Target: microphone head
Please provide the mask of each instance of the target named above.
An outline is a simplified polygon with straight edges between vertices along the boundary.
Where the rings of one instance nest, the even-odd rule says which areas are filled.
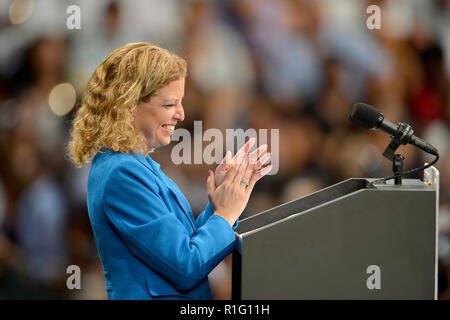
[[[384,120],[383,114],[376,109],[364,103],[359,102],[354,105],[349,117],[351,121],[367,129],[377,128],[379,124]]]

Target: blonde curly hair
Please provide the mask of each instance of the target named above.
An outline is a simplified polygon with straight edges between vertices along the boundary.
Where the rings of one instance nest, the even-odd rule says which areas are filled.
[[[133,123],[132,111],[141,102],[146,102],[159,89],[174,81],[186,76],[187,68],[185,59],[153,44],[145,42],[127,44],[115,50],[98,66],[88,83],[81,107],[77,110],[73,123],[68,150],[69,156],[76,167],[80,167],[85,163],[90,161],[95,154],[105,148],[118,152],[127,153],[131,151],[142,153],[148,152],[144,136],[134,128]]]

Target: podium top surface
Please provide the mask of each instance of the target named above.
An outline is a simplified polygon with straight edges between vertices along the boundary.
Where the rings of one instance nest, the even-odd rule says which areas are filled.
[[[402,185],[395,185],[392,180],[382,184],[377,184],[377,179],[364,179],[352,178],[297,199],[288,202],[241,220],[235,232],[238,236],[251,232],[268,225],[280,221],[293,215],[298,214],[339,199],[365,190],[398,192],[409,191],[435,192],[436,190],[420,180],[416,179],[403,179]]]

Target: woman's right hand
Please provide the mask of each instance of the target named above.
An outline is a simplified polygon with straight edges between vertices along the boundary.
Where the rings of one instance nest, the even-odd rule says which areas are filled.
[[[214,214],[221,216],[232,226],[242,213],[247,204],[255,183],[271,170],[271,164],[263,168],[262,167],[266,161],[270,159],[270,154],[266,154],[258,159],[250,158],[251,154],[247,151],[232,164],[232,168],[227,173],[222,183],[217,188],[215,182],[215,176],[213,171],[209,169],[207,182],[208,196],[214,208]],[[262,168],[260,169],[255,171],[255,168]],[[247,181],[248,185],[243,182]]]

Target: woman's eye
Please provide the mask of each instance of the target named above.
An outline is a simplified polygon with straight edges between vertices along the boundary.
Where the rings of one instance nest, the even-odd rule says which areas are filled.
[[[176,105],[174,104],[171,104],[167,105],[164,106],[168,107],[173,107]]]

